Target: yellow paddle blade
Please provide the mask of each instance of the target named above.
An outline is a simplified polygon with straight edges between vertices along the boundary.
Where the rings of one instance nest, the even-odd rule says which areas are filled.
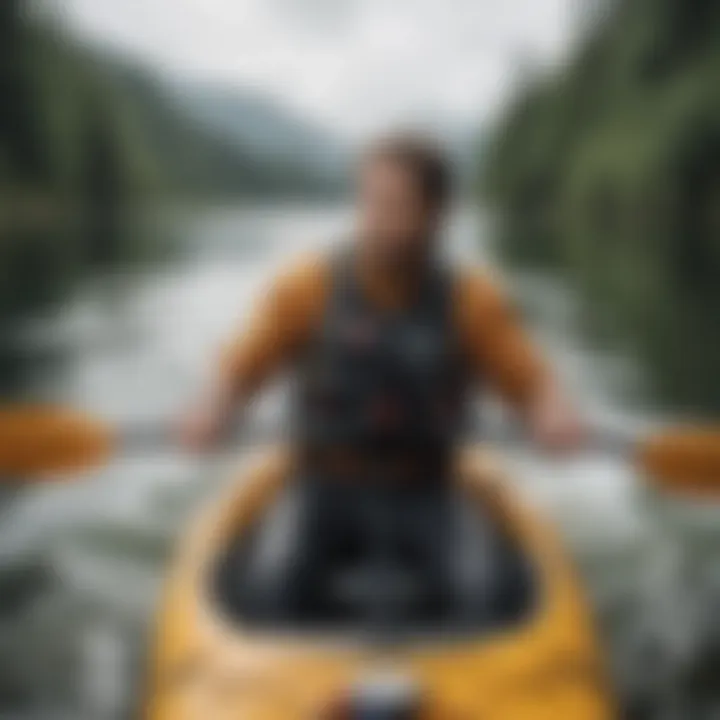
[[[654,483],[665,490],[677,493],[720,499],[720,428],[687,427],[662,431],[655,434],[638,445],[638,463]]]
[[[13,480],[20,476],[29,476],[80,470],[97,466],[108,460],[114,449],[115,443],[114,433],[107,425],[88,416],[65,409],[38,406],[0,408],[0,476]]]

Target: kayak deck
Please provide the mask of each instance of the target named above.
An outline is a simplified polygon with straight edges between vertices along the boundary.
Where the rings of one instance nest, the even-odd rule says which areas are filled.
[[[600,720],[613,717],[612,706],[604,683],[601,656],[586,603],[571,566],[554,534],[505,487],[489,455],[469,450],[459,461],[459,482],[471,505],[490,514],[510,535],[534,568],[536,597],[532,607],[511,625],[492,631],[455,633],[453,637],[425,637],[422,642],[396,642],[391,648],[353,640],[348,633],[297,633],[295,628],[264,628],[222,611],[212,590],[218,557],[238,536],[250,531],[282,489],[292,467],[291,453],[278,451],[258,462],[228,494],[208,509],[185,537],[170,575],[158,619],[146,712],[147,720],[219,718],[254,720],[316,718],[326,704],[359,678],[389,664],[407,674],[423,689],[427,705],[423,718],[553,719]]]

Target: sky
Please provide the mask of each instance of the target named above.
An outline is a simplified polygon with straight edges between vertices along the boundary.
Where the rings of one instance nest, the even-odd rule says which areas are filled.
[[[475,127],[497,111],[523,73],[558,62],[569,45],[578,13],[574,9],[579,0],[63,0],[67,20],[84,35],[140,57],[174,75],[187,78],[253,86],[350,137],[362,137],[389,126],[410,124],[459,130]]]

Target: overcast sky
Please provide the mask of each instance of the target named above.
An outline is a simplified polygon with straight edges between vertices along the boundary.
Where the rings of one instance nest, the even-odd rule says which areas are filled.
[[[519,67],[555,63],[567,47],[577,12],[572,11],[578,0],[66,0],[67,17],[84,33],[139,55],[177,75],[257,86],[344,132],[358,137],[387,125],[431,123],[457,128],[475,127],[497,107],[517,79]]]

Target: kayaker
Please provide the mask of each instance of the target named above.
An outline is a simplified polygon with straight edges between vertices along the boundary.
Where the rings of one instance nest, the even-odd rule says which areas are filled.
[[[295,610],[319,604],[317,575],[338,546],[362,543],[366,525],[377,521],[368,516],[368,497],[381,498],[401,539],[432,571],[439,587],[445,586],[452,531],[447,499],[450,458],[459,438],[473,391],[495,390],[516,410],[539,445],[553,451],[571,450],[583,441],[583,425],[572,402],[565,396],[488,270],[448,267],[441,256],[442,231],[451,200],[452,176],[449,160],[437,145],[419,136],[399,134],[380,139],[363,154],[357,173],[357,218],[351,241],[296,262],[271,282],[243,333],[230,344],[212,384],[181,422],[181,436],[186,446],[198,451],[212,447],[270,378],[284,372],[293,373],[293,429],[299,463],[294,483],[299,499],[291,550],[276,573],[274,593]]]

